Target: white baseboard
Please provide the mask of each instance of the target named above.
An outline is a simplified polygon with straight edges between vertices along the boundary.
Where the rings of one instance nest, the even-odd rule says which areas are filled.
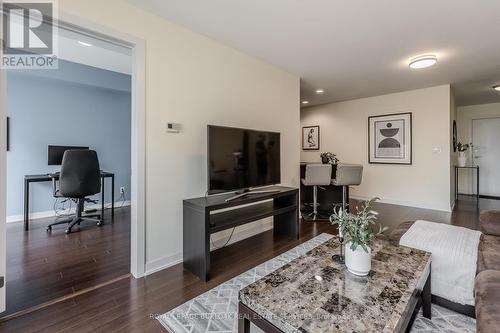
[[[53,217],[57,216],[56,215],[53,209],[49,211],[45,211],[32,213],[31,212],[29,217],[31,221],[31,219],[36,219]],[[6,223],[13,223],[20,222],[24,220],[24,215],[14,215],[6,217]],[[123,207],[132,205],[130,201],[124,201],[126,202],[119,201],[121,202],[115,202],[115,208],[122,207],[123,202]],[[60,210],[59,212],[62,214],[74,214],[76,211],[76,207],[70,209]],[[88,209],[95,209],[100,211],[101,207],[101,204],[95,204],[91,205],[86,205],[85,208]],[[105,206],[106,207],[110,205],[109,203],[106,203]]]
[[[157,272],[162,270],[173,266],[182,262],[183,258],[182,253],[179,253],[174,255],[154,260],[146,263],[146,270],[144,275],[146,276]]]
[[[253,223],[250,227],[246,226],[241,227],[236,229],[228,244],[229,245],[239,241],[250,237],[255,235],[273,229],[273,224],[272,219],[269,219],[269,221],[263,220]],[[146,269],[145,276],[152,274],[180,263],[182,263],[183,259],[182,252],[174,255],[165,257],[151,261],[146,263]],[[221,246],[225,243],[225,239],[230,236],[219,235],[219,237],[212,236],[215,243],[222,243]],[[230,234],[230,230],[226,230],[225,234],[229,233]],[[214,248],[211,243],[211,252]]]
[[[452,211],[451,207],[446,208],[438,206],[434,206],[426,204],[416,202],[404,201],[397,200],[384,198],[379,198],[381,199],[377,202],[402,206],[406,206],[410,207],[426,209],[441,211],[451,213]],[[356,195],[350,195],[351,200],[352,199],[359,200],[368,200],[372,199],[372,197],[368,197]]]

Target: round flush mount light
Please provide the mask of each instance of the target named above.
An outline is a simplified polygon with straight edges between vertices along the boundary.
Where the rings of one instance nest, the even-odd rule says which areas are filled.
[[[320,95],[324,93],[324,90],[322,89],[318,89],[315,91],[317,95],[318,93]]]
[[[309,104],[309,101],[305,100],[304,101],[303,99],[302,104],[305,105]]]
[[[500,92],[500,83],[499,85],[493,86],[493,89],[498,92]]]
[[[93,45],[90,43],[82,41],[78,41],[79,44],[87,47],[91,47]]]
[[[436,56],[434,55],[423,55],[425,56],[421,56],[411,59],[409,63],[409,67],[412,69],[421,69],[430,67],[436,64],[438,60]]]

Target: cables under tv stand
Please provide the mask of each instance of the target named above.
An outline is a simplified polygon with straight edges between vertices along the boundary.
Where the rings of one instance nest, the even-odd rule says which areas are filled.
[[[236,228],[235,226],[232,230],[230,235],[228,239],[224,245],[220,247],[217,247],[214,242],[212,238],[212,235],[210,235],[210,240],[212,245],[214,249],[219,250],[217,249],[221,249],[227,246],[232,238]]]

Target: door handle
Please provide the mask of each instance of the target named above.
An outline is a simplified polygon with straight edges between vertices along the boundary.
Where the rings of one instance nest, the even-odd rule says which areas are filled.
[[[4,276],[1,276],[0,279],[0,289],[4,287],[4,280],[5,280]]]

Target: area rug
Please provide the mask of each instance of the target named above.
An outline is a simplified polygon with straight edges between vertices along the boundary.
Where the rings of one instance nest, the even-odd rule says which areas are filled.
[[[193,299],[158,317],[159,322],[171,333],[237,333],[237,317],[238,295],[239,290],[267,275],[325,242],[334,236],[324,233],[262,264],[257,266]],[[432,321],[422,317],[421,312],[416,318],[411,332],[419,333],[428,332],[475,332],[475,320],[443,308],[433,305]],[[252,332],[258,333],[262,332],[256,327],[252,325]]]

